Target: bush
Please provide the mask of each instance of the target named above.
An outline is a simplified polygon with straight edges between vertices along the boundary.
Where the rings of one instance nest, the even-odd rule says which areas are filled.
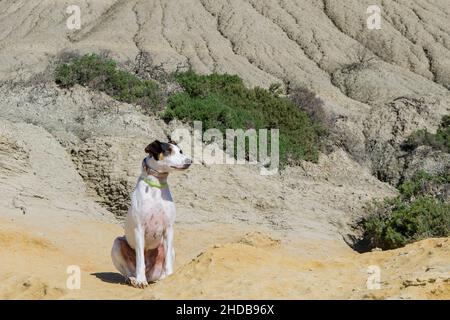
[[[142,80],[130,73],[117,68],[116,62],[108,58],[99,56],[95,54],[89,54],[74,59],[69,63],[65,63],[58,66],[55,72],[55,80],[58,85],[64,88],[72,87],[73,85],[77,84],[104,92],[116,99],[123,102],[138,104],[148,109],[159,106],[161,99],[161,94],[157,83],[149,80]]]
[[[425,130],[419,130],[410,135],[402,145],[403,149],[409,150],[413,150],[422,145],[430,146],[435,149],[450,153],[450,115],[445,115],[442,119],[440,126],[435,134],[430,133]]]
[[[419,171],[412,179],[402,183],[399,187],[400,197],[405,200],[412,199],[417,198],[415,197],[426,195],[434,197],[438,197],[438,193],[445,193],[444,189],[449,188],[450,180],[450,172],[438,175],[432,175],[423,171]]]
[[[287,98],[279,96],[280,90],[278,85],[273,85],[269,91],[258,87],[252,89],[246,88],[241,78],[235,75],[222,74],[199,75],[191,71],[176,74],[175,78],[183,88],[184,92],[173,95],[168,99],[168,105],[163,117],[167,121],[178,119],[186,121],[202,121],[204,130],[211,128],[217,128],[223,132],[227,129],[280,129],[280,163],[298,164],[300,160],[317,161],[320,144],[320,137],[324,131],[322,126],[313,122],[306,112],[302,111]]]
[[[323,107],[324,103],[320,98],[316,97],[315,93],[305,88],[296,88],[290,93],[289,97],[292,102],[302,111],[306,112],[313,121],[317,123],[327,124],[325,111]]]
[[[427,190],[434,190],[428,186],[432,185],[443,186],[448,189],[449,179],[449,174],[439,176],[435,176],[420,172],[412,179],[404,183],[399,187],[400,195],[393,199],[387,199],[382,202],[374,202],[369,209],[369,215],[361,222],[364,233],[364,241],[369,242],[369,249],[376,247],[384,249],[394,249],[415,241],[431,237],[446,237],[450,235],[450,204],[436,197]]]

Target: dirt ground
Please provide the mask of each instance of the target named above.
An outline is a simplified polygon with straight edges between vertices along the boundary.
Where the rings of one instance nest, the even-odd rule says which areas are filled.
[[[230,225],[177,225],[175,236],[176,259],[175,274],[144,289],[136,289],[126,285],[111,263],[110,250],[113,239],[123,233],[120,224],[99,221],[91,218],[63,218],[31,229],[26,227],[25,216],[0,220],[0,298],[5,299],[211,299],[427,299],[450,299],[450,288],[449,239],[432,239],[419,242],[397,250],[359,254],[340,242],[335,241],[293,238],[276,239],[265,233],[247,230]],[[79,290],[69,290],[66,285],[68,277],[67,268],[72,265],[80,266],[81,273],[81,286]],[[380,269],[380,290],[368,290],[369,267],[375,265]],[[58,228],[44,227],[58,223]]]

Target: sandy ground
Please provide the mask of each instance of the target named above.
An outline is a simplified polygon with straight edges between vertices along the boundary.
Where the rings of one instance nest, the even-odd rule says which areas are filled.
[[[0,298],[5,299],[230,299],[388,299],[450,299],[450,286],[449,239],[433,239],[422,241],[398,250],[360,254],[356,253],[342,243],[324,240],[285,238],[280,240],[260,232],[247,230],[230,225],[177,225],[175,243],[177,255],[175,274],[144,289],[136,289],[124,284],[123,279],[115,270],[110,260],[110,247],[114,238],[122,233],[122,227],[117,223],[102,222],[92,218],[66,217],[51,222],[58,223],[58,228],[49,227],[54,223],[43,223],[39,226],[24,215],[0,220]],[[67,269],[69,265],[78,265],[81,270],[81,289],[71,291],[66,287]],[[372,265],[380,266],[380,290],[367,290],[368,268]],[[34,224],[33,229],[26,227]]]

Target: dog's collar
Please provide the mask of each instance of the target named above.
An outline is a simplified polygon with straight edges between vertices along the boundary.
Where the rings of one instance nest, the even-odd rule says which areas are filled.
[[[162,173],[156,170],[151,168],[147,163],[146,159],[144,157],[143,163],[143,167],[145,172],[149,175],[155,176],[157,178],[167,178],[169,174],[170,173]]]
[[[168,184],[166,183],[162,183],[160,184],[147,178],[143,178],[143,181],[150,186],[153,187],[160,189],[164,189],[168,187]]]

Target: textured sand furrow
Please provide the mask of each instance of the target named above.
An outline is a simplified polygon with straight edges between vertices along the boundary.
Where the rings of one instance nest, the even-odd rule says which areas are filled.
[[[396,1],[384,1],[383,6],[383,33],[365,29],[366,9],[370,1],[295,1],[291,0],[269,1],[238,0],[228,1],[191,0],[184,2],[181,11],[178,1],[105,1],[87,2],[81,4],[82,20],[82,30],[70,31],[65,26],[65,4],[49,2],[40,3],[3,1],[0,6],[5,17],[0,25],[4,31],[0,41],[4,62],[0,71],[3,78],[28,78],[32,72],[43,70],[49,57],[64,49],[87,51],[110,50],[119,60],[132,61],[138,52],[147,51],[151,53],[156,64],[161,64],[168,70],[175,70],[178,65],[189,65],[201,72],[217,71],[239,73],[249,84],[267,86],[278,80],[305,85],[325,96],[346,100],[336,92],[329,80],[336,70],[354,62],[362,44],[386,62],[382,69],[390,72],[392,63],[448,87],[449,56],[448,3],[444,2]],[[357,107],[353,101],[341,102],[347,108]],[[29,43],[40,41],[31,49]],[[26,54],[26,50],[34,50],[31,56]],[[20,64],[20,69],[14,71],[14,66]]]

